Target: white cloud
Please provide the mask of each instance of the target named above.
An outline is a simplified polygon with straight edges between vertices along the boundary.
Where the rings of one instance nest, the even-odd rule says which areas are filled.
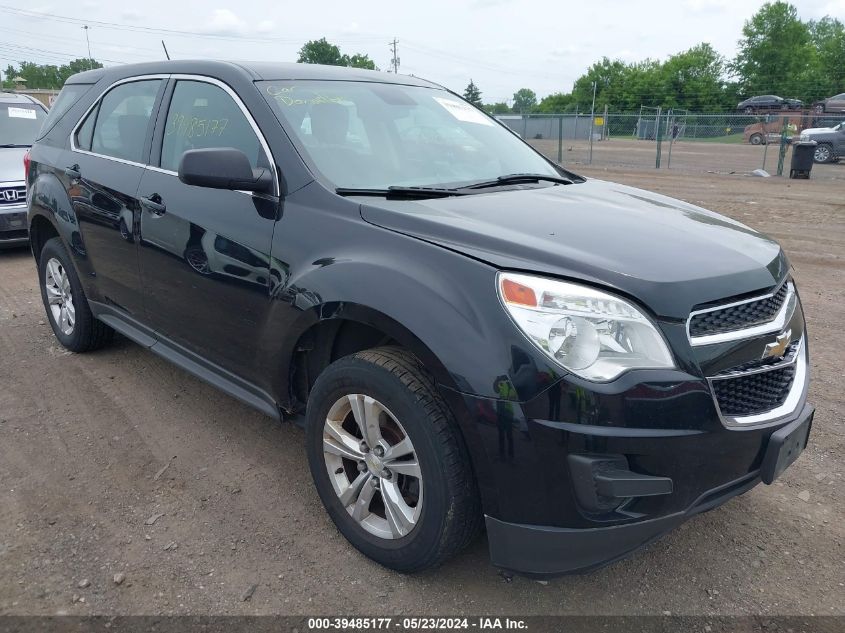
[[[243,34],[248,31],[247,23],[232,11],[228,9],[214,9],[208,21],[197,29],[199,32],[218,35],[238,35]]]
[[[275,31],[276,26],[274,21],[265,19],[259,22],[255,30],[260,33],[269,33]]]

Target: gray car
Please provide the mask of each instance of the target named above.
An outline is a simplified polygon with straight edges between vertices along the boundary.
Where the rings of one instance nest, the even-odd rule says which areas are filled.
[[[45,107],[37,100],[26,95],[12,93],[0,92],[0,248],[26,244],[28,239],[26,217],[26,194],[24,164],[24,156],[36,138],[47,114]]]
[[[805,130],[801,135],[800,140],[816,141],[817,145],[814,154],[814,160],[818,163],[828,163],[837,161],[841,158],[845,158],[845,121],[836,126],[831,128],[817,128]]]

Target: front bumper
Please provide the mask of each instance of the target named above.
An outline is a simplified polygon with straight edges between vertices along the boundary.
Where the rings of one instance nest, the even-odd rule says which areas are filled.
[[[28,243],[27,216],[27,209],[25,205],[15,206],[6,206],[0,207],[0,248],[7,246],[16,246]]]
[[[719,505],[764,481],[768,483],[792,460],[772,459],[769,447],[780,443],[789,429],[811,421],[814,409],[805,403],[788,419],[750,428],[733,428],[722,425],[709,392],[688,382],[643,383],[631,375],[632,386],[617,393],[589,393],[564,380],[526,403],[496,401],[452,392],[444,394],[462,424],[473,459],[484,508],[491,558],[496,566],[531,576],[552,576],[589,571],[618,560],[667,533],[691,517]],[[644,476],[653,492],[591,506],[582,478],[572,464],[583,456],[588,459],[619,459],[631,474]],[[591,477],[587,477],[587,493],[600,487]],[[804,434],[797,449],[798,454],[807,442]],[[661,486],[660,480],[671,479],[671,486]],[[622,476],[620,490],[629,484]],[[621,473],[616,462],[612,473]]]
[[[588,572],[623,558],[674,529],[690,517],[713,508],[757,485],[760,481],[759,472],[752,473],[703,494],[687,511],[627,524],[605,527],[572,529],[510,523],[486,516],[486,526],[492,562],[496,566],[527,575],[541,577]]]

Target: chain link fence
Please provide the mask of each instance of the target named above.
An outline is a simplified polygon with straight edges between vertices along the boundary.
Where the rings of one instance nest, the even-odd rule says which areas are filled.
[[[797,140],[802,132],[811,128],[830,128],[845,122],[845,114],[808,114],[797,111],[755,115],[714,113],[696,113],[687,111],[644,107],[640,112],[599,114],[538,114],[497,116],[500,121],[550,159],[573,168],[583,164],[622,168],[664,168],[697,172],[746,174],[761,168],[772,174],[788,174],[792,140]],[[845,161],[814,166],[814,175],[845,179]],[[845,160],[845,140],[841,155]]]

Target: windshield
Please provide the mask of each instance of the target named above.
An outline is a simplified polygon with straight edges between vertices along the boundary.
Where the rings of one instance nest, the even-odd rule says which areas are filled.
[[[454,187],[517,173],[527,173],[561,177],[553,166],[510,132],[477,108],[441,89],[369,82],[337,81],[258,81],[260,90],[312,164],[335,188],[382,189],[392,186]]]
[[[46,114],[42,107],[29,103],[0,103],[0,146],[31,146],[38,134]]]

